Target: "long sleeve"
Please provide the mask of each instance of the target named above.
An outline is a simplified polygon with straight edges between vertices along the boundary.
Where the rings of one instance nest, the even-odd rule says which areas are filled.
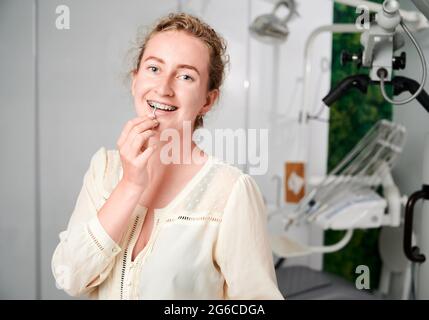
[[[267,215],[262,196],[254,180],[248,174],[244,174],[239,177],[234,186],[227,202],[220,227],[215,253],[216,261],[220,268],[225,280],[224,293],[226,299],[242,299],[255,300],[262,299],[271,300],[284,299],[278,288],[272,254],[267,235]]]
[[[58,287],[62,289],[72,296],[80,296],[91,293],[106,279],[113,267],[115,256],[122,250],[110,237],[99,222],[97,214],[105,200],[102,191],[104,177],[108,159],[106,150],[103,146],[94,155],[91,160],[90,166],[83,179],[83,186],[80,192],[66,230],[59,234],[60,241],[53,254],[51,266]]]

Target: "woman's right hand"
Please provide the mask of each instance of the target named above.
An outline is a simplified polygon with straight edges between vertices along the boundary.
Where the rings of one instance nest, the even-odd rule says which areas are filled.
[[[149,176],[147,169],[147,164],[148,160],[156,148],[156,145],[145,147],[149,138],[155,134],[152,129],[159,125],[158,120],[148,117],[150,116],[144,116],[142,117],[137,117],[128,121],[123,129],[117,142],[117,145],[122,163],[123,173],[122,181],[135,187],[139,188],[143,191],[148,184]]]

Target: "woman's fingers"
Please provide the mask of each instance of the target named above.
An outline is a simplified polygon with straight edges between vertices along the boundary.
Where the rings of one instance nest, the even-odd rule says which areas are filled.
[[[150,123],[150,121],[154,121],[153,120],[151,116],[145,116],[141,117],[137,117],[128,121],[124,127],[117,142],[117,148],[120,149],[128,137],[131,132],[135,127],[140,125],[141,123],[146,122]]]
[[[143,147],[146,142],[154,133],[151,129],[155,128],[159,123],[156,119],[152,119],[148,117],[143,118],[136,118],[129,121],[126,125],[118,141],[118,148],[122,156],[130,161],[135,161],[135,158],[139,155],[144,151]],[[125,133],[127,135],[125,138]]]
[[[146,130],[144,131],[136,134],[136,135],[132,142],[130,150],[131,156],[134,158],[138,156],[142,152],[142,148],[145,143],[149,138],[155,134],[156,133],[152,130]]]
[[[158,147],[155,143],[154,145],[150,146],[143,151],[137,158],[137,161],[140,166],[142,166],[145,164],[156,149]]]
[[[127,122],[124,127],[117,142],[117,148],[120,149],[128,136],[129,133],[134,126],[141,122],[145,120],[145,118],[143,117],[139,117],[132,119]]]
[[[123,170],[123,177],[122,179],[130,182],[135,185],[146,187],[149,180],[147,168],[146,167],[148,158],[152,155],[154,150],[157,147],[146,147],[149,138],[155,134],[153,129],[160,123],[152,117],[146,116],[133,119],[127,122],[117,142]]]
[[[159,124],[157,120],[147,119],[148,120],[144,120],[143,122],[136,125],[132,128],[130,134],[133,135],[129,138],[135,138],[136,135],[141,133],[147,130],[151,129],[155,127]]]
[[[144,132],[149,131],[154,128],[159,124],[157,120],[151,120],[149,119],[135,126],[131,131],[129,135],[131,149],[133,150],[138,147],[140,147],[141,148],[146,139],[146,135],[142,135],[144,139],[141,138],[139,139],[143,141],[137,141],[138,146],[134,144],[137,138],[139,138]],[[140,153],[138,153],[134,155],[136,156]],[[135,151],[138,152],[138,150]]]

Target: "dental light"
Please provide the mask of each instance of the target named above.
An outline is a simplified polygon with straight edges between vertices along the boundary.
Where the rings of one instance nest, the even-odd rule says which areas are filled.
[[[298,15],[296,9],[295,0],[284,0],[278,2],[275,6],[273,10],[270,14],[265,14],[257,17],[252,23],[249,28],[251,35],[256,39],[262,42],[269,44],[280,44],[286,41],[289,34],[289,30],[287,24],[292,18],[294,14]],[[277,16],[276,13],[284,5],[289,11],[287,15],[282,19]]]
[[[354,54],[343,52],[341,56],[342,65],[348,62],[355,62],[360,67],[369,68],[369,76],[361,74],[351,76],[344,79],[323,98],[323,102],[329,107],[337,100],[352,88],[356,88],[365,94],[369,84],[379,84],[382,94],[386,101],[396,105],[406,104],[416,98],[424,108],[429,112],[429,96],[423,89],[426,81],[427,73],[426,61],[423,53],[419,45],[410,31],[403,21],[400,15],[399,4],[396,0],[386,0],[383,4],[381,10],[376,14],[375,23],[372,23],[368,30],[362,33],[360,41],[364,49],[362,53]],[[412,42],[418,53],[422,66],[422,76],[420,84],[414,80],[406,77],[392,77],[393,70],[404,69],[406,65],[406,56],[404,52],[398,56],[394,56],[394,52],[404,45],[404,39],[396,30],[399,24]],[[399,101],[389,98],[385,90],[385,86],[386,82],[390,82],[393,87],[393,94],[397,95],[405,91],[411,92],[412,96],[403,100]],[[420,0],[420,6],[425,6]]]

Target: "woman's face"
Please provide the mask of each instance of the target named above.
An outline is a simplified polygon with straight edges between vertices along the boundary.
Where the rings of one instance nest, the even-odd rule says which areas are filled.
[[[183,124],[186,120],[193,126],[196,117],[209,111],[218,96],[218,89],[207,92],[209,75],[209,49],[202,41],[182,31],[166,31],[155,34],[148,42],[140,63],[139,71],[133,76],[132,89],[136,111],[139,116],[147,115],[153,112],[153,106],[157,105],[156,114],[159,125],[155,131],[159,131],[168,128],[176,129],[181,133],[183,128]],[[174,109],[169,111],[161,109]]]

